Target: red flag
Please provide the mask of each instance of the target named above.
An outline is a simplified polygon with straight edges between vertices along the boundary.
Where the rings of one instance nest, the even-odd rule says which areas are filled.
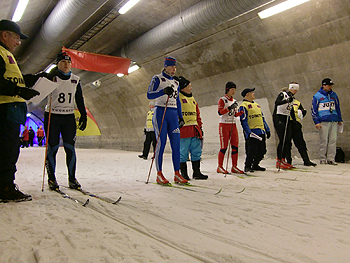
[[[66,52],[72,59],[72,67],[75,68],[90,71],[115,74],[120,73],[127,75],[131,60],[127,58],[118,57],[100,54],[92,53],[81,51],[70,49],[63,47],[61,52]]]

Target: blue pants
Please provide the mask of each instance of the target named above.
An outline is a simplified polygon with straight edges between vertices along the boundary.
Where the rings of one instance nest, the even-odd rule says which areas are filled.
[[[162,129],[161,126],[162,120],[165,108],[163,107],[156,107],[154,113],[152,122],[155,130],[156,137],[157,139],[160,131],[159,139],[156,146],[155,155],[155,159],[156,167],[157,171],[162,171],[163,155],[166,143],[167,137],[168,136],[170,141],[172,152],[172,159],[173,163],[174,171],[179,171],[180,167],[180,133],[179,126],[177,108],[167,108],[165,114]]]
[[[191,137],[189,138],[181,138],[180,141],[180,161],[181,163],[186,162],[188,158],[189,152],[191,153],[191,161],[197,161],[201,159],[202,150],[201,145],[201,141],[199,138],[195,137]]]

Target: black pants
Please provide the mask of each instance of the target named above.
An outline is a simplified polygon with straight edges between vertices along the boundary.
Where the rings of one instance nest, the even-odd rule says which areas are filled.
[[[7,104],[0,104],[0,136],[1,140],[0,147],[0,187],[11,183],[15,180],[16,166],[20,151],[20,140],[19,136],[20,130],[20,124],[7,120]]]
[[[273,118],[274,127],[278,136],[279,140],[279,142],[277,148],[277,158],[279,159],[286,158],[290,152],[292,146],[291,142],[292,138],[292,129],[290,120],[286,126],[286,118],[274,117]],[[288,116],[284,116],[282,117],[286,117]]]
[[[257,135],[262,138],[262,141],[259,140],[254,138],[249,137],[245,139],[246,158],[245,163],[245,167],[249,167],[252,168],[252,166],[257,166],[263,158],[267,151],[266,150],[266,136],[267,135],[263,134],[261,135]]]
[[[146,138],[144,142],[143,153],[142,155],[147,158],[150,150],[151,143],[152,143],[153,149],[154,151],[156,143],[156,139],[155,132],[153,131],[146,131]]]
[[[69,181],[74,181],[75,177],[76,163],[75,145],[76,135],[76,124],[74,114],[63,115],[59,114],[51,114],[50,127],[48,132],[48,120],[49,114],[45,112],[44,122],[44,126],[45,132],[48,137],[48,149],[47,153],[46,166],[48,174],[49,180],[55,180],[56,155],[59,147],[60,137],[60,133],[62,137],[64,149],[66,153],[66,163],[68,171]]]
[[[303,136],[302,127],[301,123],[300,123],[297,121],[291,121],[291,137],[294,143],[294,144],[298,150],[299,153],[303,156],[303,155],[307,150],[306,142],[305,141]],[[291,152],[291,148],[290,151],[286,153],[286,159],[288,163],[291,163],[292,161]]]
[[[43,141],[44,137],[37,137],[38,139],[38,146],[42,146],[43,145]]]

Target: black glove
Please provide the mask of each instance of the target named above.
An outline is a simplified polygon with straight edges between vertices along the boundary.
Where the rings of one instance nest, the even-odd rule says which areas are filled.
[[[21,97],[26,100],[30,100],[31,98],[35,96],[39,95],[41,94],[37,91],[29,88],[17,87],[15,88],[15,92],[16,94],[14,95],[19,95]]]
[[[146,134],[146,129],[143,130],[144,134],[145,136]]]
[[[167,86],[167,87],[163,89],[164,94],[169,95],[169,96],[172,95],[173,91],[173,88],[171,86]]]
[[[230,110],[230,112],[233,108],[235,110],[238,106],[237,102],[234,102],[234,103],[229,106],[228,105],[228,110]]]
[[[179,121],[179,128],[182,128],[184,126],[185,122],[183,118],[180,118]]]
[[[267,131],[266,134],[267,139],[269,139],[271,135],[270,131]]]
[[[294,98],[293,96],[288,96],[290,97],[286,100],[289,102],[291,102],[295,99]]]
[[[307,113],[307,110],[303,109],[302,112],[303,117],[305,117]]]
[[[202,137],[204,137],[204,132],[202,128],[200,128],[202,133]]]
[[[84,131],[86,129],[87,123],[87,116],[85,115],[81,115],[79,119],[79,123],[78,126],[79,130]]]

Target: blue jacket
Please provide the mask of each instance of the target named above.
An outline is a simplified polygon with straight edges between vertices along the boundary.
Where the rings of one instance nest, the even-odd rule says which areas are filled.
[[[321,87],[319,91],[313,96],[311,113],[314,123],[317,124],[323,122],[343,122],[340,109],[339,100],[337,94],[333,91],[332,90],[328,92],[324,91],[322,87]]]

